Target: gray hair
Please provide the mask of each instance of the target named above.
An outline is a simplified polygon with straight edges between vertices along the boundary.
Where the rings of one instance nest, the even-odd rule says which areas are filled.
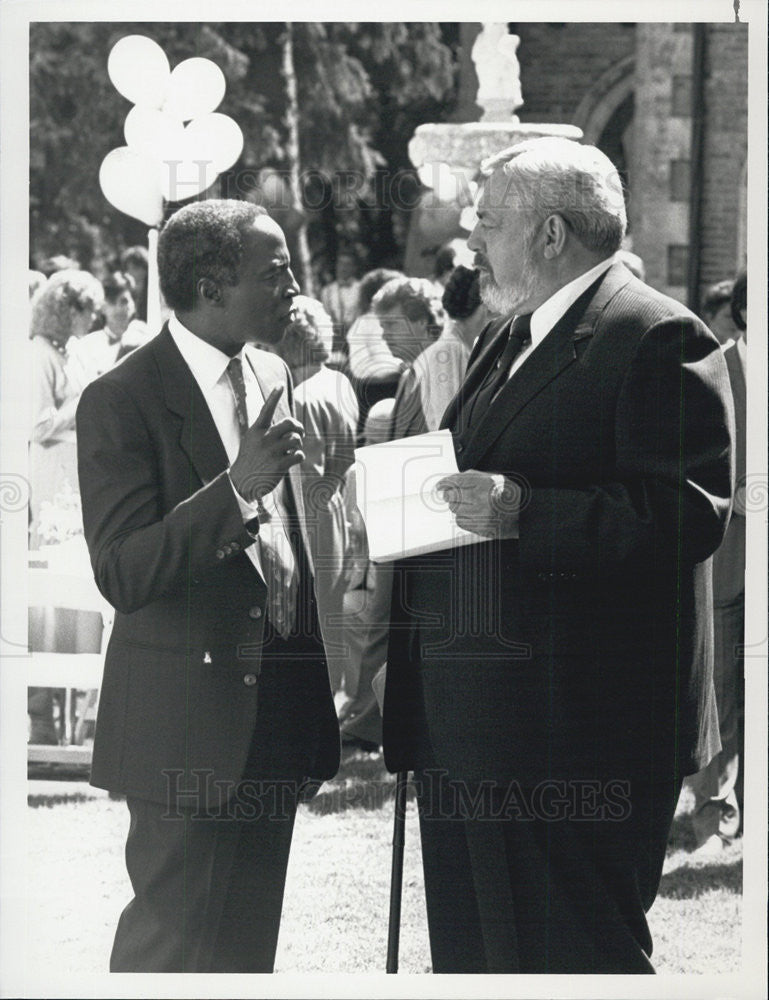
[[[539,223],[552,214],[558,214],[570,228],[583,246],[591,251],[612,254],[619,249],[627,227],[624,193],[619,173],[608,157],[596,147],[560,137],[543,137],[522,142],[488,158],[481,163],[481,173],[487,176],[501,168],[522,207]]]
[[[30,337],[39,336],[63,343],[71,336],[74,316],[88,309],[95,312],[103,306],[104,294],[100,281],[89,272],[81,270],[66,269],[54,273],[43,286],[39,288],[32,300],[31,311]]]

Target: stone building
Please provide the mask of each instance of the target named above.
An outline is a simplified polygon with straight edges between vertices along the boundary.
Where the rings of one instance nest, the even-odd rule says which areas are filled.
[[[521,23],[508,26],[521,40],[518,48],[524,104],[517,112],[522,123],[557,122],[580,126],[587,141],[600,146],[616,163],[627,186],[630,244],[645,262],[648,283],[697,308],[704,288],[721,279],[731,277],[745,262],[746,243],[747,127],[747,24],[568,23]],[[478,85],[469,52],[481,25],[468,23],[460,26],[463,56],[457,121],[474,121],[480,115],[473,99]]]

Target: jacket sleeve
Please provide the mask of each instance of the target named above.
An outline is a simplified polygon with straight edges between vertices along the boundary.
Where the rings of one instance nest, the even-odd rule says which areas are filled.
[[[85,535],[98,588],[110,604],[123,613],[132,613],[170,592],[189,587],[204,575],[254,542],[245,529],[233,489],[225,471],[170,510],[164,512],[159,467],[161,460],[150,432],[133,398],[121,385],[101,379],[85,388],[77,410],[78,466]]]
[[[625,571],[659,558],[697,562],[707,559],[720,544],[728,521],[734,480],[734,414],[725,361],[714,337],[693,317],[659,321],[643,335],[623,381],[615,414],[615,474],[611,481],[580,488],[533,488],[520,514],[520,551],[522,568],[577,577],[610,570]]]

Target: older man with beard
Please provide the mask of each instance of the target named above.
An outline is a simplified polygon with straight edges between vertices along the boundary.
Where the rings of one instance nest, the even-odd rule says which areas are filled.
[[[594,147],[551,138],[524,142],[490,159],[471,239],[486,304],[506,317],[490,326],[442,423],[453,432],[459,473],[441,482],[458,523],[488,540],[396,564],[384,716],[384,753],[389,770],[415,769],[434,972],[653,973],[647,915],[659,885],[667,838],[683,776],[701,768],[719,749],[712,674],[711,556],[723,536],[733,490],[733,411],[726,368],[715,337],[691,311],[638,281],[616,257],[627,224],[621,186],[611,162]]]

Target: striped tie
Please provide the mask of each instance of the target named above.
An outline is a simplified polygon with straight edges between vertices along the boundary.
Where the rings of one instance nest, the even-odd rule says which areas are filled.
[[[268,591],[268,616],[274,628],[283,638],[287,638],[295,626],[298,583],[296,563],[280,505],[279,495],[282,488],[281,483],[273,493],[258,501],[260,527],[258,541],[262,567]],[[235,356],[227,364],[227,374],[233,393],[239,430],[242,437],[248,427],[246,392],[241,359]]]

